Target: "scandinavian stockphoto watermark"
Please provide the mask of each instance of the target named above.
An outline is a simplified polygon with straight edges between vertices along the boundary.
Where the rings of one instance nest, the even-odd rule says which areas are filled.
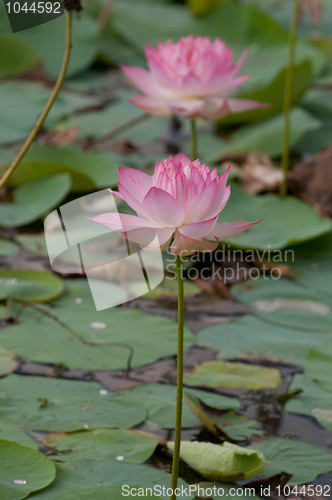
[[[200,252],[186,258],[184,262],[188,264],[183,266],[183,273],[185,278],[193,280],[197,279],[208,280],[216,278],[227,283],[231,283],[239,280],[248,279],[256,280],[260,278],[277,280],[282,277],[284,266],[295,261],[295,253],[293,249],[273,249],[268,244],[264,250],[244,250],[232,247],[231,245],[225,243],[220,245],[218,249],[211,253],[209,252],[204,253]],[[173,257],[167,249],[165,260],[165,269],[169,278],[176,280],[176,273]]]
[[[45,220],[45,235],[47,248],[51,264],[54,270],[62,274],[86,276],[97,311],[107,309],[127,302],[144,295],[158,286],[166,275],[168,279],[176,279],[174,256],[167,249],[162,256],[159,246],[157,234],[152,231],[146,247],[142,247],[126,238],[126,233],[121,234],[91,220],[95,216],[103,212],[118,212],[120,202],[109,190],[105,189],[74,200],[53,211]],[[263,251],[235,249],[225,243],[212,253],[197,252],[184,260],[183,270],[185,278],[194,280],[198,278],[205,280],[216,278],[228,283],[243,279],[258,279],[259,277],[277,279],[281,277],[281,265],[294,261],[294,250],[272,250],[268,247]]]
[[[14,33],[32,28],[49,22],[63,15],[64,11],[62,1],[58,0],[3,0],[4,7],[7,13],[11,28]]]

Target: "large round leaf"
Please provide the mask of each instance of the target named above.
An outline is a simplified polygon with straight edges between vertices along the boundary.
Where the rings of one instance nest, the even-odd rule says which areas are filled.
[[[228,412],[222,416],[217,418],[213,418],[213,422],[230,436],[234,441],[240,441],[252,438],[252,436],[259,436],[263,434],[260,423],[258,421],[250,419],[242,415],[239,415],[234,412]]]
[[[0,41],[1,50],[0,61],[0,78],[17,75],[35,65],[38,61],[38,53],[32,47],[18,39],[18,37],[14,35],[6,35],[0,34]]]
[[[292,329],[293,328],[303,330],[321,332],[331,332],[332,308],[332,301],[330,297],[323,296],[316,292],[301,286],[295,282],[284,279],[267,279],[261,278],[257,280],[249,280],[232,287],[232,291],[235,297],[249,306],[252,310],[260,319],[269,323],[272,322],[276,325]]]
[[[314,238],[330,231],[332,226],[330,221],[321,217],[313,208],[297,198],[289,196],[282,198],[274,194],[255,196],[248,194],[237,185],[233,183],[231,187],[232,193],[229,201],[219,218],[219,222],[230,222],[234,220],[246,220],[253,221],[263,219],[263,221],[246,232],[228,240],[232,244],[241,248],[266,249],[273,250]]]
[[[5,329],[2,333],[1,345],[33,361],[54,364],[64,364],[69,367],[90,370],[126,369],[128,365],[128,359],[132,357],[130,365],[134,367],[150,363],[166,356],[176,354],[177,338],[176,322],[168,318],[150,314],[134,309],[114,308],[97,312],[87,285],[81,286],[82,280],[79,280],[77,292],[53,303],[51,308],[46,307],[45,313],[51,315],[54,319],[32,310],[26,309],[25,314],[21,315],[21,324]],[[185,328],[184,347],[189,348],[193,342],[193,335]]]
[[[219,350],[218,359],[268,359],[274,361],[299,365],[303,364],[307,354],[310,348],[326,340],[328,334],[325,332],[320,333],[315,331],[314,326],[312,331],[302,331],[267,323],[253,316],[244,316],[246,317],[237,318],[226,324],[215,325],[209,326],[199,331],[196,337],[196,343],[201,346],[205,346]]]
[[[22,429],[6,419],[1,417],[0,420],[0,439],[2,440],[14,442],[28,448],[37,449],[38,447],[37,445]]]
[[[46,72],[51,78],[56,79],[59,73],[63,58],[65,47],[65,29],[66,29],[64,17],[60,17],[49,23],[43,24],[32,29],[23,31],[16,35],[21,39],[28,43],[36,49],[43,59]],[[98,49],[98,25],[83,11],[80,16],[74,17],[72,25],[72,31],[73,45],[69,65],[67,72],[67,76],[72,76],[82,71],[90,66],[96,56]]]
[[[0,300],[11,299],[27,302],[46,302],[56,298],[63,292],[63,282],[56,276],[50,273],[42,271],[24,270],[18,270],[2,269],[0,272]]]
[[[0,440],[0,459],[1,463],[0,478],[0,496],[1,500],[19,500],[25,498],[32,492],[46,487],[55,479],[55,467],[53,463],[42,454],[35,450],[25,447],[13,442]]]
[[[258,123],[251,124],[247,126],[243,127],[232,135],[230,142],[226,145],[225,150],[232,152],[254,152],[261,151],[266,153],[272,157],[281,155],[282,149],[282,138],[284,123],[284,119],[283,115],[279,114],[278,115]],[[299,108],[291,110],[290,117],[291,128],[290,137],[290,149],[303,137],[306,132],[316,130],[321,125],[318,120]]]
[[[310,251],[308,247],[309,255],[303,255],[295,248],[296,258],[291,266],[291,271],[297,282],[308,289],[314,290],[324,297],[326,296],[332,298],[332,293],[330,284],[332,279],[332,263],[330,257],[332,253],[332,245],[330,241],[329,235],[327,235],[325,245],[322,237],[320,240],[320,248],[321,254],[315,250]],[[324,247],[328,256],[323,255]]]
[[[195,367],[192,373],[185,374],[184,378],[184,382],[191,386],[200,386],[212,388],[220,388],[224,387],[231,388],[254,389],[269,388],[276,388],[281,382],[280,373],[275,369],[240,363],[236,363],[217,361],[212,361],[201,364]]]
[[[287,56],[288,47],[283,45],[277,48],[273,48],[273,60],[278,62],[272,70],[271,51],[262,52],[261,49],[256,50],[246,63],[247,71],[251,76],[254,72],[255,79],[264,80],[274,74],[274,71],[279,67],[279,73],[276,73],[274,78],[271,82],[256,89],[251,77],[246,85],[250,87],[254,86],[254,90],[242,93],[240,97],[245,99],[249,99],[268,104],[268,106],[262,108],[231,114],[220,120],[220,127],[235,123],[247,123],[265,120],[281,113],[283,109],[283,93],[280,92],[280,88],[284,88],[286,78],[287,68],[284,64]],[[291,99],[292,106],[297,105],[310,85],[312,76],[312,68],[308,59],[307,59],[294,66],[294,72]],[[280,116],[278,128],[273,120],[271,121],[270,128],[274,127],[279,129],[279,137],[271,139],[276,149],[279,138],[279,148],[282,143],[282,138],[280,132]],[[264,148],[268,148],[269,146],[261,142],[258,137],[254,137],[252,133],[253,140]],[[296,116],[292,118],[293,126],[298,123]],[[305,118],[308,123],[310,119],[310,115],[306,113]],[[254,69],[255,59],[258,63],[258,68]],[[295,142],[295,136],[292,135],[291,140]],[[254,130],[254,127],[249,125],[250,129]],[[240,131],[237,135],[241,136]],[[264,72],[267,67],[267,73]],[[262,128],[257,129],[262,130],[264,132]]]
[[[147,409],[147,419],[165,428],[174,429],[175,417],[176,395],[176,386],[154,383],[150,383],[140,385],[131,389],[127,389],[120,392],[122,396],[131,400],[139,402]],[[190,389],[186,389],[186,393],[199,399],[206,405],[213,408],[221,410],[227,409],[240,410],[240,404],[238,400],[234,398],[200,390]],[[200,426],[200,421],[191,411],[186,400],[184,400],[183,409],[182,427],[187,428]]]
[[[38,219],[49,212],[60,203],[70,190],[71,180],[69,174],[62,174],[60,175],[46,177],[28,183],[16,189],[13,194],[14,200],[12,203],[1,203],[0,208],[0,226],[9,227],[19,227],[30,223]]]
[[[288,400],[285,406],[285,410],[289,412],[315,417],[315,413],[317,410],[322,411],[329,411],[331,408],[331,392],[325,390],[319,385],[314,382],[308,377],[307,377],[302,374],[296,374],[293,378],[292,382],[289,388],[289,393],[299,392],[297,396]]]
[[[294,398],[292,398],[286,403],[285,410],[291,412],[313,417],[325,428],[332,433],[332,422],[331,399],[331,392],[326,390],[314,382],[308,377],[301,374],[296,374],[289,388],[290,393],[297,391],[300,393]],[[331,436],[327,436],[328,440]]]
[[[311,349],[308,354],[307,358],[305,362],[305,374],[323,389],[332,393],[331,367],[332,359],[332,344],[331,340],[327,343],[322,344]]]
[[[267,477],[282,472],[292,474],[291,483],[309,483],[315,479],[318,474],[322,474],[328,472],[332,469],[332,454],[329,452],[308,444],[290,439],[286,439],[273,437],[268,440],[256,443],[250,447],[256,450],[260,450],[264,455],[267,461],[267,465],[263,471],[263,475]]]
[[[2,398],[0,402],[0,415],[8,417],[14,422],[35,430],[46,431],[61,431],[65,432],[83,429],[92,429],[101,427],[118,428],[128,428],[138,424],[144,420],[146,412],[140,404],[111,393],[104,394],[104,390],[98,383],[92,382],[73,381],[26,376],[10,375],[0,381],[0,387]]]
[[[136,491],[136,487],[127,485],[130,489],[125,488],[124,491],[122,486],[97,487],[90,489],[82,490],[75,492],[69,493],[57,498],[56,500],[111,500],[123,500],[124,494],[128,491]],[[160,495],[156,496],[148,492],[143,496],[146,498],[160,498]]]
[[[171,483],[171,474],[146,465],[128,464],[119,462],[99,461],[98,463],[92,460],[83,460],[74,465],[69,463],[56,466],[56,478],[52,485],[43,491],[33,495],[32,500],[61,500],[61,495],[71,492],[77,495],[82,490],[102,487],[128,485],[129,491],[128,498],[135,495],[130,495],[130,485],[135,485],[135,487],[150,488],[160,485],[161,491],[163,487],[169,488]],[[179,486],[188,487],[187,483],[180,479]],[[159,498],[169,500],[169,495],[159,495]],[[113,496],[108,496],[107,500],[113,500]],[[185,498],[194,498],[193,494]],[[76,496],[77,500],[81,500],[81,496]],[[136,488],[136,496],[138,497],[137,492]],[[124,491],[128,491],[127,487]]]
[[[77,128],[81,136],[91,138],[97,138],[118,129],[126,126],[127,124],[129,131],[131,127],[128,123],[133,122],[137,119],[144,116],[143,112],[125,99],[121,99],[114,104],[109,105],[102,110],[85,113],[81,113],[73,117],[64,123],[64,126],[70,128]],[[138,130],[142,124],[138,124],[137,126]],[[149,122],[151,118],[147,117]]]
[[[39,83],[23,81],[13,81],[9,82],[2,82],[0,89],[0,107],[2,111],[0,118],[0,143],[6,143],[24,139],[28,136],[38,117],[44,108],[50,96],[50,89]],[[66,92],[62,90],[58,96],[44,124],[44,128],[50,128],[69,115],[75,110],[84,107],[93,105],[99,100],[94,96],[78,94],[71,92]],[[0,164],[7,163],[8,159],[5,158],[5,162],[2,158]],[[34,32],[36,28],[32,30],[27,30],[27,32]],[[46,24],[47,30],[50,24]]]
[[[72,191],[89,191],[93,189],[116,186],[118,179],[117,173],[118,167],[122,162],[122,157],[115,154],[97,154],[78,151],[63,147],[57,148],[48,146],[38,147],[36,146],[31,148],[11,178],[10,183],[11,186],[18,186],[37,179],[41,177],[62,173],[67,173],[71,176],[72,182]]]
[[[143,463],[152,455],[158,443],[158,438],[140,432],[128,430],[97,429],[87,432],[79,432],[67,435],[56,436],[52,435],[48,443],[57,450],[54,460],[74,463],[80,460],[91,459],[92,455],[95,461],[103,460],[112,462],[117,461],[128,463]]]

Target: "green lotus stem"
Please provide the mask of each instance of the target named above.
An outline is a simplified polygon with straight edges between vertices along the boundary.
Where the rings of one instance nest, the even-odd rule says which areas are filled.
[[[284,115],[283,144],[283,148],[281,165],[284,176],[280,189],[280,195],[284,197],[287,193],[287,174],[289,167],[289,154],[290,132],[290,113],[292,94],[293,74],[295,53],[296,35],[299,0],[294,0],[293,11],[289,33],[289,58],[285,84],[284,97],[284,107],[283,111]]]
[[[192,147],[192,161],[196,160],[197,158],[197,134],[196,121],[197,120],[193,119],[191,121],[191,129]]]
[[[57,80],[50,97],[44,109],[33,128],[29,136],[13,161],[0,180],[0,189],[4,186],[15,170],[29,149],[41,128],[58,95],[66,75],[70,57],[72,38],[72,11],[66,11],[66,46],[62,66]]]
[[[176,407],[175,430],[174,445],[172,469],[171,487],[173,492],[169,500],[176,500],[175,489],[177,488],[179,467],[181,438],[182,416],[183,394],[183,346],[184,324],[184,292],[182,272],[182,265],[181,256],[176,256],[176,263],[178,286],[178,335],[177,358],[177,386]]]

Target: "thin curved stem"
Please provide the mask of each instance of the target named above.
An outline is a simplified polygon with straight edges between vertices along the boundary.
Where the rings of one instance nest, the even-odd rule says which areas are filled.
[[[176,263],[178,286],[178,335],[177,358],[177,385],[176,408],[175,431],[174,445],[172,471],[171,488],[173,492],[169,500],[175,500],[176,496],[175,491],[177,487],[178,479],[179,465],[181,438],[182,416],[183,394],[183,342],[184,320],[184,292],[182,272],[182,264],[181,257],[177,255]]]
[[[289,58],[285,84],[284,97],[284,110],[283,108],[284,118],[283,143],[283,148],[281,164],[284,176],[283,181],[280,187],[280,195],[284,197],[287,193],[287,175],[289,167],[289,154],[290,132],[290,113],[292,94],[293,74],[295,53],[296,37],[297,21],[299,5],[299,0],[294,0],[294,3],[292,16],[289,33]]]
[[[70,56],[72,37],[72,11],[66,11],[66,46],[62,66],[57,80],[50,97],[43,111],[21,149],[5,173],[0,180],[0,189],[4,186],[19,164],[23,157],[24,157],[41,128],[45,120],[55,101],[60,90],[66,74],[69,62]]]
[[[191,129],[192,147],[192,161],[196,160],[197,158],[197,134],[196,121],[197,120],[193,119],[191,121]]]

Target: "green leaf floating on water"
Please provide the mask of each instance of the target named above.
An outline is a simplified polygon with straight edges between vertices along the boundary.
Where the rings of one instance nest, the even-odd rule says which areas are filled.
[[[37,444],[33,440],[22,428],[16,425],[9,420],[2,417],[0,417],[0,439],[7,441],[14,442],[28,448],[36,449],[38,448]]]
[[[53,458],[58,462],[65,462],[76,463],[80,460],[88,459],[92,452],[94,461],[98,462],[103,460],[112,462],[117,461],[125,463],[143,463],[152,455],[159,441],[157,437],[143,433],[138,431],[114,429],[95,429],[95,430],[56,435],[52,434],[48,444],[57,450]]]
[[[54,500],[91,500],[93,497],[93,500],[123,500],[124,496],[122,489],[122,486],[110,486],[106,487],[101,487],[85,489],[85,490],[74,491],[57,498]],[[147,498],[160,498],[160,496],[156,496],[149,493],[143,497]],[[133,488],[137,489],[138,487],[131,486],[127,485],[129,487],[125,491],[131,490]]]
[[[269,194],[262,196],[256,196],[248,194],[239,186],[234,181],[231,185],[232,194],[228,203],[219,218],[219,222],[226,222],[243,218],[245,213],[246,220],[260,220],[263,216],[263,221],[249,231],[227,240],[231,244],[237,247],[245,249],[274,250],[309,240],[329,232],[331,228],[331,221],[322,217],[308,204],[293,196],[282,198],[275,194]]]
[[[58,277],[48,272],[32,270],[18,270],[2,269],[0,272],[0,300],[14,299],[21,301],[32,303],[33,302],[45,302],[53,300],[63,293],[63,283]]]
[[[22,446],[16,443],[2,440],[0,440],[0,460],[1,464],[0,475],[0,496],[1,500],[19,500],[27,497],[31,492],[39,490],[49,485],[55,478],[55,465],[41,453],[30,448]]]
[[[146,416],[146,411],[139,403],[128,400],[112,392],[106,392],[101,385],[95,382],[90,382],[31,376],[22,376],[12,374],[0,379],[0,416],[9,418],[12,422],[37,431],[58,432],[71,432],[85,429],[110,428],[130,428],[143,422]]]
[[[181,441],[180,457],[192,468],[203,476],[214,481],[233,482],[255,476],[265,467],[266,463],[264,456],[260,451],[252,450],[238,446],[228,442],[218,445],[210,443]],[[167,446],[172,452],[174,449],[174,442],[168,442]]]
[[[54,207],[58,206],[69,192],[71,185],[71,179],[68,173],[50,176],[35,180],[19,187],[13,191],[13,202],[9,203],[1,203],[0,220],[0,225],[6,227],[20,227],[31,223],[49,213]]]
[[[0,44],[2,48],[1,52],[0,69],[0,78],[2,78],[17,75],[30,68],[38,62],[39,55],[34,49],[34,48],[23,42],[15,35],[5,35],[1,33],[0,38]]]

